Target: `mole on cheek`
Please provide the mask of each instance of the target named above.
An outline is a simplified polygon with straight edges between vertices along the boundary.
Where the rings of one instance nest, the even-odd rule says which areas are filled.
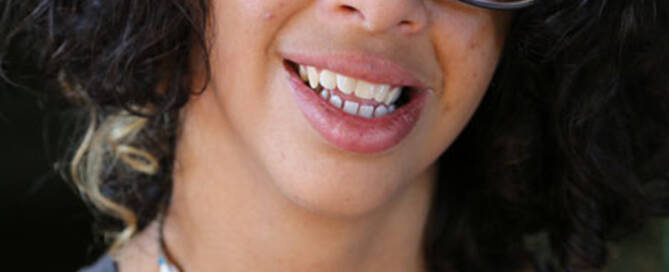
[[[275,18],[276,16],[276,12],[280,12],[284,7],[287,4],[284,2],[280,2],[275,4],[271,7],[267,8],[263,14],[262,15],[262,19],[266,21],[269,21]]]
[[[473,38],[469,40],[468,44],[468,48],[469,50],[473,50],[477,48],[479,46],[479,42],[477,38]]]
[[[274,18],[274,14],[272,12],[268,11],[263,14],[263,19],[267,21],[268,21]]]

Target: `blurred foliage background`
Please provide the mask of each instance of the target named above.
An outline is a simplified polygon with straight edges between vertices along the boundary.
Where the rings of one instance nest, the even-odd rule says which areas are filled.
[[[665,219],[655,219],[648,224],[642,231],[634,234],[619,242],[611,245],[611,258],[609,268],[605,271],[616,272],[640,272],[669,271],[669,240],[669,220]]]

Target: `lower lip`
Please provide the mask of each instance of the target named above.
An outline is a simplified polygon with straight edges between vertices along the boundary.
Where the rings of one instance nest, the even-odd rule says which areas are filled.
[[[376,153],[385,151],[399,144],[411,131],[420,117],[424,105],[425,91],[411,91],[409,102],[393,112],[381,117],[367,118],[348,114],[335,107],[321,97],[314,91],[303,83],[293,68],[287,62],[284,67],[288,74],[292,92],[296,98],[300,109],[310,123],[325,139],[335,146],[347,151],[359,153]]]

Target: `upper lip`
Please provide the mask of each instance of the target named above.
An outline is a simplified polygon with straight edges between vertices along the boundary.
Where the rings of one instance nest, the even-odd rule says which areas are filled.
[[[401,65],[389,59],[366,54],[346,52],[328,53],[305,53],[290,52],[281,54],[287,60],[298,64],[307,65],[329,70],[333,72],[374,83],[380,83],[398,86],[405,86],[420,89],[424,89],[428,88],[425,82],[421,80]]]

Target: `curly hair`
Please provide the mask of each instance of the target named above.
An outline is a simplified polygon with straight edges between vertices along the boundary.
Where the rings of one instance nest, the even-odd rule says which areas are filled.
[[[494,79],[472,121],[439,160],[439,174],[425,236],[424,253],[430,271],[516,271],[531,262],[544,271],[566,271],[603,268],[607,262],[607,243],[638,229],[651,217],[669,215],[669,184],[648,182],[658,175],[645,167],[666,144],[669,131],[669,41],[666,37],[669,3],[661,0],[616,1],[596,0],[545,0],[516,13]],[[170,202],[173,152],[178,130],[178,112],[192,94],[190,57],[197,50],[204,52],[202,62],[208,70],[206,29],[208,1],[82,0],[5,0],[0,6],[0,33],[7,33],[0,43],[0,76],[11,83],[7,53],[16,47],[40,68],[44,78],[58,84],[65,95],[89,115],[90,123],[78,148],[70,155],[72,180],[85,198],[98,210],[122,221],[124,229],[116,229],[114,249],[152,221]],[[542,257],[527,237],[545,238],[550,257]]]

